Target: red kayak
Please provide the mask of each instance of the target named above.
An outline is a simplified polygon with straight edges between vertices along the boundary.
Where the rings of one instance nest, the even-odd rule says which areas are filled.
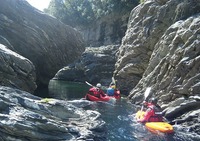
[[[85,98],[88,100],[93,101],[108,101],[112,98],[111,97],[106,95],[107,96],[101,97],[99,98],[90,94],[86,94]]]
[[[88,93],[87,93],[85,97],[87,100],[94,101],[109,101],[111,99],[120,99],[120,91],[118,90],[116,90],[114,94],[114,96],[109,96],[107,95],[103,96],[99,96],[99,97],[92,95],[94,94]],[[92,89],[91,87],[90,91],[94,91],[93,87]]]

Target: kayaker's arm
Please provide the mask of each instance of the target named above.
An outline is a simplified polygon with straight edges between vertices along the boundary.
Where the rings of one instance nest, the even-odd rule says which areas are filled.
[[[141,103],[145,106],[148,106],[148,102],[147,101],[143,101],[143,103]]]
[[[145,102],[144,100],[142,104],[147,107],[151,106],[152,104],[146,101]]]
[[[103,97],[107,95],[102,91],[104,90],[99,89],[99,93],[101,97]]]
[[[146,109],[148,110],[146,111],[143,118],[138,120],[138,122],[144,123],[148,121],[152,114],[151,112],[153,111],[149,108],[150,109]]]

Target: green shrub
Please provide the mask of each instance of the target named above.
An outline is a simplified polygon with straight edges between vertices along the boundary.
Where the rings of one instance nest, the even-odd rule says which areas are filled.
[[[97,19],[109,14],[114,13],[126,12],[130,12],[135,6],[139,4],[139,0],[51,0],[50,4],[48,8],[43,11],[47,13],[54,16],[59,19],[63,22],[67,24],[72,26],[77,25],[86,25]]]

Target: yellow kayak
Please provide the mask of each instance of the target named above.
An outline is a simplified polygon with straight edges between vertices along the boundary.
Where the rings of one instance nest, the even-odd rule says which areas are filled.
[[[146,128],[150,131],[157,134],[158,133],[160,132],[165,133],[172,133],[174,132],[173,127],[173,126],[166,122],[146,122],[145,125]],[[145,112],[143,111],[138,111],[136,114],[136,119],[142,119],[144,116]]]

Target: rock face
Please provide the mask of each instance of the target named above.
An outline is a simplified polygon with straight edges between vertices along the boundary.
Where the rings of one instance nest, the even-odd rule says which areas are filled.
[[[119,46],[120,45],[107,45],[109,46],[93,47],[87,47],[85,51],[82,55],[80,59],[75,62],[75,63],[65,67],[57,72],[54,78],[52,79],[57,79],[71,81],[76,81],[81,82],[88,81],[93,84],[95,84],[99,82],[105,85],[109,85],[113,72],[115,68],[114,65],[116,61],[117,57],[117,53]]]
[[[117,9],[116,11],[101,17],[94,21],[88,25],[74,25],[81,33],[83,37],[86,42],[87,49],[85,51],[79,59],[79,60],[63,68],[57,72],[53,79],[58,79],[70,81],[74,81],[83,82],[86,80],[93,84],[100,82],[104,85],[108,85],[111,81],[111,77],[113,76],[114,69],[114,65],[116,61],[116,53],[118,49],[119,44],[121,44],[121,40],[125,33],[127,28],[127,24],[130,12],[130,7],[134,7],[133,2],[126,10],[122,8]],[[139,2],[135,2],[136,5]]]
[[[167,29],[167,28],[173,24],[177,21],[185,19],[199,12],[199,1],[194,0],[190,1],[174,0],[167,1],[169,0],[147,0],[145,3],[141,4],[132,10],[129,20],[128,27],[126,34],[122,40],[122,43],[119,50],[119,56],[118,60],[116,64],[115,76],[118,81],[119,86],[124,93],[130,92],[133,87],[137,85],[139,81],[142,77],[149,63],[149,60],[154,49],[158,41]]]
[[[125,13],[121,12],[123,13],[114,13],[106,16],[93,22],[92,24],[87,27],[79,27],[82,34],[88,46],[92,47],[96,47],[109,45],[113,45],[120,44],[121,42],[121,40],[125,34],[127,28],[127,24],[129,16],[129,13]]]
[[[27,91],[33,93],[36,88],[36,84],[35,81],[36,79],[35,68],[31,61],[26,58],[23,57],[7,48],[7,47],[1,44],[0,45],[0,85],[9,86],[9,87],[13,87]]]
[[[49,80],[53,77],[58,70],[67,64],[72,62],[78,58],[85,49],[84,44],[82,37],[79,32],[68,26],[62,23],[53,17],[47,15],[30,6],[26,1],[22,0],[1,0],[0,11],[0,42],[8,47],[8,48],[24,57],[29,59],[34,65],[36,70],[37,78],[37,83],[38,85],[42,84],[47,85]]]
[[[161,38],[156,45],[152,55],[150,61],[148,68],[147,68],[143,77],[138,84],[131,93],[129,97],[137,103],[141,96],[141,91],[144,87],[149,86],[153,87],[153,96],[159,98],[162,105],[165,109],[164,112],[166,112],[166,117],[173,120],[177,123],[182,123],[186,121],[193,121],[193,124],[190,130],[199,129],[199,124],[198,117],[199,119],[200,99],[200,86],[199,82],[200,74],[199,70],[200,66],[199,58],[200,50],[199,51],[200,41],[199,35],[200,27],[200,14],[192,16],[185,20],[177,22],[168,28],[165,33]],[[186,125],[189,126],[192,124],[188,122]],[[200,134],[199,130],[198,133]]]
[[[9,141],[16,140],[20,141],[29,140],[33,141],[56,140],[78,141],[89,140],[99,140],[106,141],[106,131],[105,122],[101,118],[100,113],[93,111],[87,110],[83,110],[81,106],[85,106],[91,103],[88,101],[83,101],[69,102],[53,99],[42,99],[20,90],[10,88],[1,86],[0,91],[1,95],[0,96],[0,130],[1,128],[0,136],[0,140],[5,140]],[[76,106],[79,105],[79,107]]]
[[[136,104],[140,104],[144,97],[144,92],[147,87],[153,87],[149,97],[155,97],[159,99],[159,103],[162,107],[166,117],[167,118],[174,123],[182,124],[189,131],[193,131],[200,134],[199,127],[200,91],[199,72],[200,65],[199,60],[200,32],[200,1],[198,0],[187,1],[175,0],[158,0],[154,1],[148,0],[147,1],[135,8],[132,12],[129,20],[128,29],[120,47],[118,62],[116,64],[116,69],[115,73],[118,83],[124,92],[129,92],[129,99]]]

